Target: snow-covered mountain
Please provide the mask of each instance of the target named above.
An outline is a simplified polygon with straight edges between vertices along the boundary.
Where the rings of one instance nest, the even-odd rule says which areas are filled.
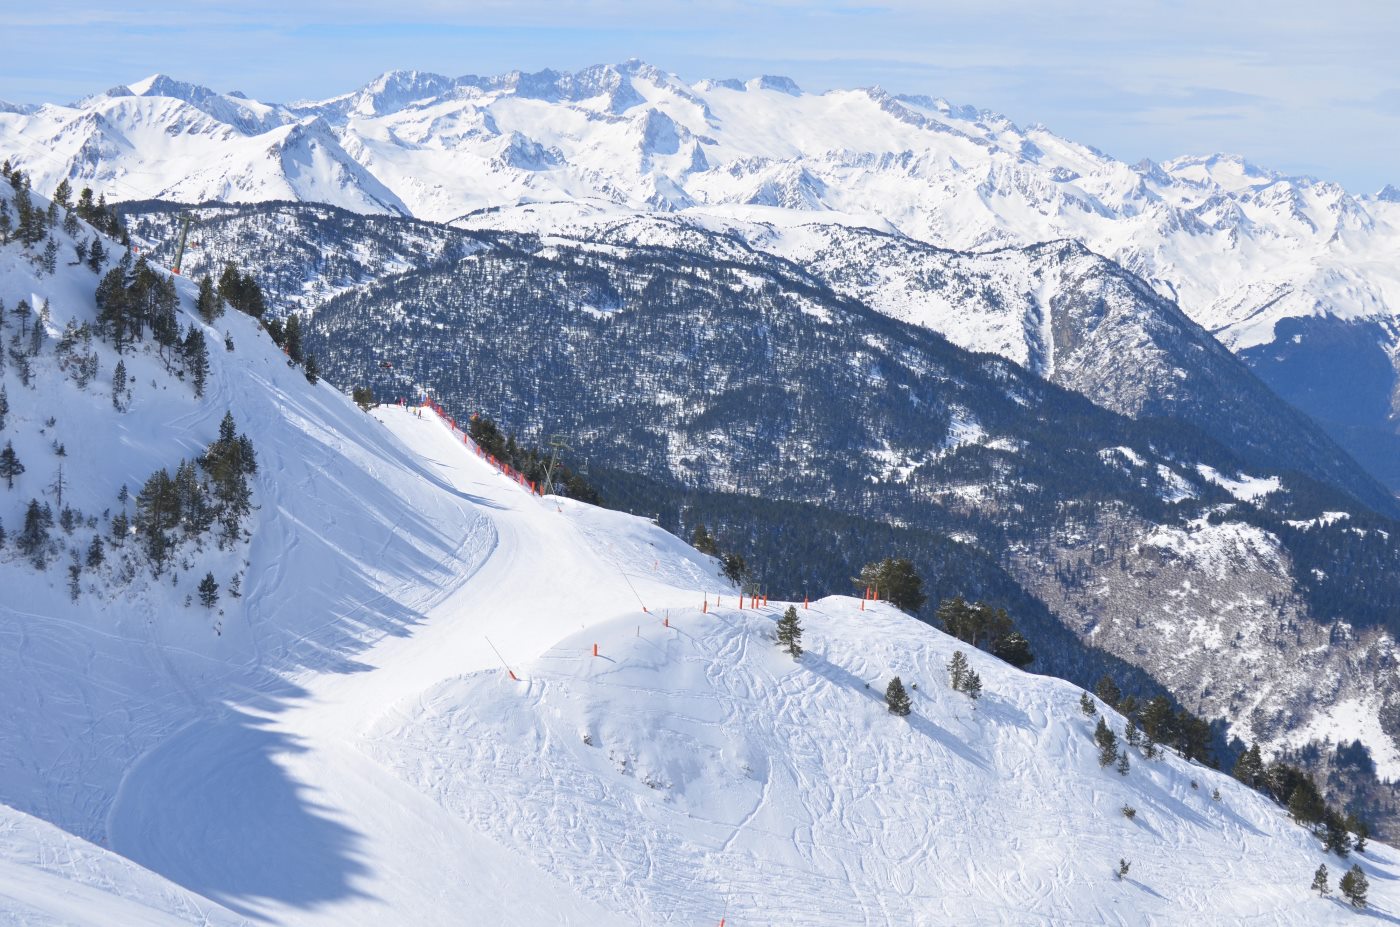
[[[173,282],[175,326],[206,340],[208,370],[151,333],[121,351],[96,326],[97,274],[12,241],[0,247],[6,342],[4,439],[25,467],[0,494],[8,537],[0,553],[0,805],[0,913],[17,924],[103,924],[384,924],[792,923],[804,925],[982,923],[1352,923],[1352,909],[1308,890],[1319,864],[1369,873],[1371,906],[1382,918],[1400,915],[1400,855],[1378,843],[1342,861],[1264,794],[1168,751],[1154,760],[1124,744],[1125,769],[1101,765],[1079,688],[1021,672],[883,604],[833,594],[796,607],[806,629],[799,661],[777,651],[772,631],[784,604],[741,601],[710,559],[643,519],[534,493],[481,457],[446,418],[395,404],[366,413],[289,363],[252,318],[231,312],[210,321],[195,313],[195,287],[153,267],[156,308]],[[204,451],[221,438],[225,414],[235,423],[253,508],[222,544],[197,528],[201,482],[228,477]],[[1045,387],[1001,361],[987,361],[986,378],[1030,402]],[[949,688],[947,665],[961,648],[984,686],[978,700]],[[880,695],[895,674],[910,687],[912,714],[892,716]],[[66,255],[95,234],[49,230]],[[176,472],[178,507],[158,493],[160,468]],[[152,526],[170,529],[163,560],[148,555]],[[1096,701],[1095,712],[1124,732],[1124,718]],[[49,506],[54,524],[27,514]],[[138,530],[115,528],[129,511]]]
[[[393,397],[425,383],[461,417],[482,410],[538,437],[564,430],[593,464],[661,482],[640,496],[626,479],[600,487],[613,504],[641,513],[669,512],[664,523],[684,535],[698,522],[728,524],[745,553],[780,590],[846,581],[879,521],[903,526],[902,546],[946,596],[969,592],[1005,603],[1035,640],[1041,669],[1091,685],[1101,673],[1126,671],[1087,660],[1083,647],[1101,647],[1141,669],[1204,717],[1227,717],[1232,734],[1276,749],[1322,738],[1362,737],[1387,777],[1394,771],[1393,632],[1384,603],[1394,600],[1400,560],[1381,539],[1396,529],[1336,494],[1316,496],[1286,473],[1295,469],[1347,486],[1345,456],[1203,331],[1125,270],[1071,242],[975,255],[946,251],[880,233],[846,230],[833,249],[866,255],[867,275],[835,275],[819,249],[781,259],[748,246],[746,238],[657,216],[616,218],[541,239],[501,231],[489,238],[410,220],[355,215],[319,206],[267,204],[197,208],[201,249],[186,259],[194,275],[245,260],[286,307],[314,313],[306,333],[330,379]],[[943,294],[949,314],[999,314],[1010,337],[1048,346],[1053,358],[1022,362],[1111,408],[1179,420],[1140,427],[1068,399],[1023,368],[957,350],[918,326],[895,322],[824,285],[876,301],[885,249],[915,256],[928,292]],[[152,204],[127,211],[133,237],[168,258],[177,209]],[[1161,605],[1174,634],[1143,639],[1144,610]],[[822,505],[820,512],[773,511],[778,501]],[[861,527],[832,530],[837,511]],[[1361,519],[1309,520],[1350,509]],[[1299,639],[1330,643],[1299,656]],[[1237,456],[1201,439],[1191,425],[1215,437]],[[1229,490],[1258,484],[1275,494]],[[1025,332],[1026,315],[1044,320]]]
[[[1388,462],[1399,451],[1400,275],[1393,258],[1400,246],[1400,196],[1355,195],[1330,182],[1281,175],[1224,154],[1130,165],[1038,126],[1021,127],[994,113],[874,88],[808,94],[784,78],[687,82],[639,61],[579,71],[455,78],[414,71],[389,72],[351,93],[323,101],[269,105],[157,75],[65,106],[12,107],[0,113],[0,145],[48,191],[64,176],[122,200],[158,197],[183,201],[296,199],[332,203],[359,210],[549,232],[587,212],[631,215],[663,211],[698,224],[865,227],[956,250],[984,250],[1073,238],[1140,276],[1257,369],[1396,489],[1400,476]],[[1024,352],[984,317],[954,318],[935,311],[942,297],[920,291],[916,268],[892,264],[889,283],[906,288],[896,300],[958,343],[986,343],[1014,358]],[[1374,379],[1344,379],[1341,389],[1288,388],[1301,379],[1335,381],[1329,353],[1339,337],[1366,340],[1383,364]],[[1276,331],[1291,318],[1317,324]]]

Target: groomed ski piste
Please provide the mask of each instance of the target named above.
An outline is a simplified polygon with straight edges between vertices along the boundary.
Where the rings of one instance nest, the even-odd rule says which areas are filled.
[[[389,405],[364,414],[328,384],[309,385],[250,319],[231,312],[209,329],[211,372],[203,400],[165,369],[148,342],[123,356],[136,384],[129,411],[113,412],[108,384],[116,356],[100,342],[101,375],[79,390],[45,352],[34,360],[34,387],[22,386],[11,363],[3,374],[11,409],[5,432],[27,465],[0,512],[13,532],[24,500],[46,494],[57,442],[66,445],[72,504],[95,514],[114,507],[118,488],[201,451],[229,410],[258,452],[251,539],[230,550],[184,548],[169,572],[118,583],[107,566],[84,574],[82,595],[71,601],[61,564],[40,573],[7,544],[0,563],[0,924],[568,925],[1253,924],[1348,924],[1400,916],[1400,856],[1384,845],[1340,861],[1270,801],[1217,772],[1178,759],[1133,757],[1128,775],[1100,767],[1077,687],[1013,669],[887,606],[837,594],[798,606],[807,652],[796,662],[776,648],[773,626],[789,603],[741,604],[712,561],[643,519],[531,492],[478,456],[457,430],[430,410]],[[0,299],[50,300],[51,328],[93,318],[94,275],[80,267],[41,277],[13,246],[0,249]],[[1358,913],[1336,899],[1336,878],[1354,861],[1371,877],[1370,908]],[[946,664],[961,648],[986,687],[977,702],[949,688]],[[904,719],[887,712],[882,692],[896,673],[911,690],[913,713]],[[206,569],[226,590],[214,610],[185,602]],[[1321,900],[1307,886],[1325,861],[1335,893]],[[182,324],[195,324],[192,285],[181,280]],[[231,575],[242,576],[242,596],[227,594]]]

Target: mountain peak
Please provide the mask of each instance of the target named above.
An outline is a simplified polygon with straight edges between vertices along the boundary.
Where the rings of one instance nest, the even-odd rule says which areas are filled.
[[[795,96],[801,96],[803,92],[799,86],[789,77],[778,75],[762,75],[748,81],[747,88],[753,90],[773,90]]]
[[[207,86],[178,80],[161,73],[156,73],[126,86],[134,95],[151,97],[156,96],[169,97],[195,103],[205,101],[221,95]]]

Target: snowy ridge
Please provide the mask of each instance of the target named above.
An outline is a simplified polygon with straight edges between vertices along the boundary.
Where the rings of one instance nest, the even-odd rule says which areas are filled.
[[[1277,319],[1320,314],[1349,318],[1392,316],[1400,304],[1400,278],[1384,269],[1400,232],[1400,215],[1390,195],[1357,196],[1328,181],[1279,175],[1226,154],[1129,165],[1037,126],[1022,128],[995,114],[924,97],[897,96],[879,88],[806,94],[785,78],[687,83],[639,61],[579,71],[455,78],[412,71],[389,72],[354,92],[322,102],[266,104],[157,75],[67,106],[15,107],[0,113],[0,141],[47,192],[61,176],[92,183],[115,200],[161,196],[184,200],[302,198],[371,211],[405,210],[421,218],[448,220],[477,210],[555,201],[607,204],[628,211],[673,210],[757,220],[777,210],[812,221],[884,227],[928,243],[963,250],[1075,238],[1151,281],[1234,350],[1268,343]],[[286,130],[320,121],[325,128],[316,145],[291,158],[266,158]]]
[[[781,77],[689,83],[636,60],[578,71],[453,77],[416,71],[387,72],[359,89],[321,102],[263,103],[157,75],[65,106],[12,107],[0,112],[0,145],[48,193],[63,176],[120,200],[264,202],[285,199],[331,203],[353,210],[549,234],[584,217],[667,216],[681,225],[749,227],[751,246],[800,260],[814,249],[824,279],[857,278],[861,298],[899,318],[931,326],[961,346],[997,352],[1070,383],[1094,367],[1095,357],[1056,360],[1057,327],[1043,305],[1054,300],[1052,288],[1005,260],[978,269],[1000,302],[961,312],[980,299],[976,287],[959,300],[926,285],[921,247],[881,248],[874,271],[867,245],[849,249],[850,233],[869,228],[918,246],[981,252],[1073,240],[1125,268],[1248,362],[1395,491],[1400,481],[1392,459],[1400,445],[1400,276],[1391,257],[1400,243],[1400,208],[1392,191],[1360,196],[1324,180],[1281,175],[1226,154],[1130,165],[1038,126],[1022,127],[995,113],[875,88],[808,93]],[[1349,334],[1374,354],[1374,382],[1321,373],[1336,339]],[[1142,405],[1141,388],[1085,392],[1119,410]],[[1160,358],[1149,343],[1141,360],[1161,379],[1185,368]],[[1315,372],[1324,388],[1299,387],[1297,365]]]
[[[137,165],[161,160],[163,176],[183,176],[177,153],[215,125],[226,127],[222,140],[248,149],[231,159],[260,160],[242,142],[313,117],[324,117],[345,150],[419,217],[444,220],[481,208],[553,200],[594,200],[634,209],[694,207],[754,217],[771,206],[841,223],[843,214],[878,216],[910,237],[961,250],[1073,237],[1162,285],[1233,348],[1270,341],[1272,319],[1321,311],[1352,317],[1394,312],[1397,281],[1371,265],[1395,240],[1397,217],[1387,196],[1357,197],[1328,182],[1279,175],[1223,154],[1131,166],[1038,127],[1022,129],[999,115],[926,98],[896,96],[878,88],[809,94],[782,78],[688,84],[638,61],[577,72],[453,78],[419,72],[388,72],[354,93],[323,102],[264,104],[157,75],[72,105],[3,114],[0,139],[52,145],[53,157],[15,152],[48,190],[60,176],[121,182],[145,196],[217,198],[224,180],[151,181]],[[110,122],[129,142],[83,164],[63,127],[79,124],[91,114]],[[360,175],[345,178],[348,198],[371,210],[396,208]],[[186,134],[161,139],[139,130],[145,124]],[[272,198],[255,187],[233,185],[243,199]],[[295,194],[311,200],[327,191],[302,189]]]

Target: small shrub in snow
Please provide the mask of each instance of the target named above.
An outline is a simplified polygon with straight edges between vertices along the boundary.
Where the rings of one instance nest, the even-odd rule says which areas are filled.
[[[1124,817],[1130,820],[1134,820],[1136,815],[1136,809],[1128,805],[1124,805],[1121,810]]]
[[[889,712],[899,716],[908,716],[912,709],[912,702],[903,685],[900,677],[894,676],[888,685],[885,697]]]
[[[796,660],[802,655],[801,639],[803,632],[795,607],[789,606],[777,625],[777,642],[781,648]]]
[[[1329,873],[1326,865],[1321,863],[1315,873],[1310,888],[1318,892],[1321,897],[1330,894],[1330,888],[1328,882]]]

